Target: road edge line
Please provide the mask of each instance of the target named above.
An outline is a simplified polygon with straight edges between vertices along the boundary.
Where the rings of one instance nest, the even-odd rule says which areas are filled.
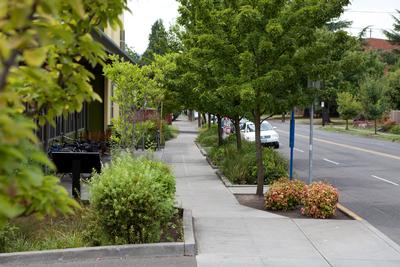
[[[339,203],[336,204],[338,205],[336,205],[339,210],[351,218],[358,221],[364,221],[364,219],[358,215],[357,214],[346,207]]]

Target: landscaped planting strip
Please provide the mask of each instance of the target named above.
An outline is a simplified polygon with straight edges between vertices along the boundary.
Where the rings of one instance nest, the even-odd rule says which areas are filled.
[[[183,220],[184,242],[172,242],[145,244],[138,244],[92,247],[76,248],[34,251],[7,253],[0,253],[0,264],[11,263],[23,264],[32,263],[42,263],[58,261],[71,261],[104,258],[120,258],[130,256],[136,257],[153,256],[193,256],[196,252],[196,245],[194,235],[192,214],[190,210],[184,209]]]

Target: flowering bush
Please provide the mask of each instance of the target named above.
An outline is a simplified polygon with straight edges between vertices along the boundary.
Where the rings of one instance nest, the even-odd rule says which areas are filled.
[[[302,198],[303,207],[301,210],[302,214],[315,218],[328,218],[334,215],[336,211],[336,205],[338,202],[338,190],[331,185],[326,183],[320,182],[315,182],[310,185],[304,187]]]
[[[286,178],[281,178],[274,182],[270,187],[268,191],[265,195],[265,208],[272,210],[283,210],[285,211],[295,209],[301,202],[302,193],[305,185],[302,181],[296,180],[291,181]]]

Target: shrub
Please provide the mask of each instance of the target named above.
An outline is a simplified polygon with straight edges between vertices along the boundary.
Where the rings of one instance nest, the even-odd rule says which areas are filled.
[[[265,167],[266,171],[266,173],[264,181],[265,184],[269,184],[278,179],[281,177],[285,177],[288,175],[287,170],[288,163],[287,162],[279,153],[271,148],[267,148],[263,150],[263,163]]]
[[[7,251],[7,246],[15,240],[15,237],[18,230],[18,228],[14,226],[7,223],[5,225],[1,226],[0,227],[0,253],[8,252]]]
[[[381,128],[383,132],[391,132],[392,127],[395,126],[396,126],[396,122],[391,120],[387,120],[382,126]]]
[[[176,127],[173,126],[168,124],[164,121],[162,125],[163,131],[164,141],[167,141],[172,139],[176,137],[179,131]]]
[[[208,155],[212,162],[216,165],[220,165],[222,162],[224,158],[225,152],[225,146],[215,146],[217,147],[212,147]]]
[[[281,210],[286,211],[295,209],[301,202],[302,193],[305,185],[302,181],[296,180],[291,181],[287,178],[282,178],[272,183],[268,191],[265,195],[265,208],[272,210]]]
[[[338,192],[336,188],[329,184],[321,182],[315,182],[310,185],[304,187],[302,198],[303,207],[301,210],[302,214],[315,218],[328,218],[334,215],[336,211],[336,205],[338,202]]]
[[[390,133],[395,134],[400,134],[400,125],[395,125],[391,127],[390,132]]]
[[[172,216],[174,212],[174,208],[175,180],[167,166],[159,162],[154,162],[144,158],[135,158],[126,154],[122,154],[103,169],[100,174],[95,174],[90,185],[90,200],[93,214],[92,217],[92,222],[97,223],[99,231],[93,230],[92,236],[97,234],[98,242],[102,242],[104,236],[107,241],[112,244],[158,242],[160,238],[160,229]],[[96,240],[96,236],[92,237]]]
[[[218,136],[217,129],[218,129],[217,125],[212,125],[210,129],[206,128],[201,129],[201,130],[196,140],[199,143],[204,147],[213,147],[218,145]]]

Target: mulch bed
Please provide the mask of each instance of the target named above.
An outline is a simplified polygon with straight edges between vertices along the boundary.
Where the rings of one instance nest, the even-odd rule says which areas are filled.
[[[266,210],[264,207],[264,198],[254,194],[235,194],[236,199],[237,199],[240,204],[248,207],[273,213],[279,215],[284,216],[295,219],[311,219],[313,218],[309,217],[302,215],[299,208],[295,210],[289,211],[278,211]],[[349,217],[338,209],[337,208],[335,216],[328,219],[345,220],[351,220],[353,219]]]

